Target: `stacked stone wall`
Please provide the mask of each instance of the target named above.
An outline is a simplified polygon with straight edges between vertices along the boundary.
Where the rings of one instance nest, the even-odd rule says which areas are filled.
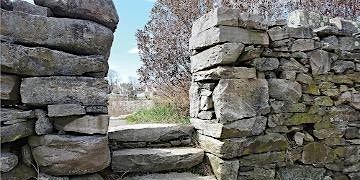
[[[280,179],[284,180],[305,179],[320,180],[343,179],[360,180],[360,48],[359,23],[339,18],[332,18],[301,10],[290,13],[289,19],[267,22],[257,15],[240,13],[240,10],[219,8],[203,16],[194,22],[189,46],[192,53],[191,61],[192,81],[190,92],[190,108],[191,122],[197,130],[199,144],[206,152],[206,158],[218,180],[259,180]]]
[[[1,139],[1,179],[12,180],[23,180],[35,178],[40,180],[51,179],[103,179],[97,173],[110,165],[110,153],[107,134],[109,121],[107,113],[107,103],[108,85],[105,79],[108,69],[108,58],[118,20],[117,13],[112,0],[84,0],[80,1],[74,0],[63,1],[59,0],[35,0],[35,5],[22,1],[1,0]]]

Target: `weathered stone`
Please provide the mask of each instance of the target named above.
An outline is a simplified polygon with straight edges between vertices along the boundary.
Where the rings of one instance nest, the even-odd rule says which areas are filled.
[[[331,98],[327,96],[319,96],[321,97],[316,97],[314,100],[315,104],[314,102],[314,105],[319,106],[332,106],[333,104],[333,102]]]
[[[295,27],[293,28],[302,27],[318,28],[323,26],[330,25],[330,21],[329,17],[318,14],[314,12],[311,12],[303,10],[297,10],[292,12],[291,12],[288,17],[288,21],[287,25],[290,27]]]
[[[295,40],[291,47],[291,51],[295,52],[298,51],[308,51],[316,49],[319,47],[319,44],[312,39],[298,39],[296,40]]]
[[[33,136],[29,138],[29,144],[31,147],[34,158],[39,166],[41,171],[48,174],[57,176],[68,175],[78,175],[96,172],[102,170],[108,166],[110,162],[110,153],[108,145],[108,141],[106,136],[81,136],[59,135],[47,135],[43,136]]]
[[[196,118],[197,117],[199,112],[200,112],[200,85],[198,83],[194,82],[192,82],[190,86],[189,95],[190,107],[189,110],[190,117]]]
[[[349,106],[345,105],[340,105],[338,106],[334,106],[329,109],[324,116],[324,120],[331,120],[331,122],[335,122],[352,121],[359,121],[360,119],[360,112],[356,110]]]
[[[198,71],[200,72],[193,73],[193,80],[196,81],[212,80],[227,79],[252,79],[256,78],[256,70],[255,68],[237,67],[216,67],[218,68],[202,71]]]
[[[296,144],[301,146],[302,144],[303,146],[303,142],[304,140],[305,134],[300,132],[296,132],[294,135],[294,140],[296,143]]]
[[[315,142],[311,143],[310,143],[304,146],[303,150],[302,159],[301,161],[305,164],[323,164],[332,162],[336,156],[332,149],[321,143]]]
[[[256,153],[261,153],[286,150],[288,147],[288,143],[286,138],[282,135],[275,133],[271,133],[261,136],[256,136],[245,138],[241,138],[223,139],[222,141],[209,137],[203,135],[199,135],[199,143],[202,149],[215,155],[221,158],[228,159],[245,155]]]
[[[269,164],[277,164],[281,165],[285,163],[286,158],[285,156],[285,152],[267,152],[269,153],[257,154],[253,154],[241,157],[239,160],[240,167],[241,166],[256,166],[260,167]]]
[[[15,168],[15,167],[18,163],[18,158],[15,154],[9,153],[0,153],[0,158],[1,168],[0,168],[2,173],[4,172],[8,172]]]
[[[297,81],[304,84],[313,84],[314,82],[313,83],[313,79],[310,75],[303,73],[299,73],[296,77],[296,81]]]
[[[71,175],[70,180],[104,180],[104,178],[98,174],[90,174],[88,175],[76,176],[72,176]]]
[[[329,57],[329,53],[325,51],[321,50],[318,50],[311,53],[310,54],[310,63],[313,75],[324,74],[325,74],[330,71],[331,65],[331,61]]]
[[[5,37],[10,37],[15,42],[24,44],[49,47],[53,49],[61,50],[77,54],[97,54],[106,55],[109,53],[113,38],[113,32],[105,27],[98,24],[83,20],[78,20],[63,18],[56,18],[39,16],[18,12],[1,10],[1,19],[2,25],[0,30],[2,35]]]
[[[287,59],[283,58],[281,59],[280,60],[280,69],[282,69],[283,71],[287,71],[304,72],[308,72],[308,69],[301,64],[296,60],[293,58]]]
[[[209,162],[210,165],[214,174],[218,180],[230,180],[237,179],[239,167],[239,161],[237,160],[223,160],[220,158],[216,156],[209,153],[206,153],[206,157]]]
[[[214,104],[212,98],[208,96],[201,96],[200,105],[201,110],[205,110],[203,111],[209,110],[213,108],[214,108]]]
[[[98,78],[80,77],[36,77],[32,78],[24,78],[21,84],[21,88],[20,89],[22,101],[23,103],[31,105],[39,105],[62,104],[68,104],[75,103],[73,104],[92,105],[107,105],[107,92],[108,92],[106,80]]]
[[[289,81],[294,81],[296,80],[296,76],[297,72],[293,71],[282,71],[280,75],[280,78],[282,79],[291,80]],[[273,76],[275,77],[271,77],[273,78],[277,78],[277,76]],[[268,78],[266,79],[270,79],[272,78]]]
[[[52,14],[51,10],[49,8],[38,6],[22,0],[16,0],[12,2],[13,6],[13,11],[17,11],[26,13],[34,15],[45,16],[51,16]]]
[[[82,115],[86,114],[85,108],[82,106],[78,104],[58,104],[54,105],[49,105],[47,106],[48,110],[48,116],[51,117],[58,117],[67,116],[78,115]]]
[[[268,80],[269,86],[269,93],[270,97],[274,98],[278,100],[288,101],[293,102],[298,102],[302,94],[301,86],[299,83],[281,79],[270,79]]]
[[[264,50],[264,48],[262,47],[255,47],[252,45],[250,46],[245,47],[243,52],[238,59],[239,62],[248,61],[253,59],[258,58],[260,57]]]
[[[106,106],[88,106],[85,108],[86,112],[86,113],[95,114],[108,114],[108,107]]]
[[[202,162],[204,155],[204,151],[200,149],[192,148],[181,148],[159,149],[154,149],[144,148],[142,149],[126,149],[115,151],[113,153],[111,165],[112,170],[116,172],[155,172],[169,170],[185,169],[190,168]]]
[[[53,132],[53,126],[49,119],[46,115],[46,113],[45,111],[40,109],[36,109],[35,111],[35,115],[37,119],[35,123],[35,131],[37,135],[40,135],[49,134]]]
[[[27,143],[26,145],[22,146],[21,149],[21,154],[22,160],[24,164],[30,167],[32,167],[34,161],[32,155],[30,147]]]
[[[339,60],[335,62],[334,62],[331,68],[331,69],[335,71],[335,73],[343,73],[348,70],[353,70],[355,69],[355,65],[354,62],[350,61],[345,61]]]
[[[338,37],[339,42],[339,46],[340,50],[347,51],[359,50],[360,48],[360,40],[358,39],[353,38],[355,37]]]
[[[1,74],[0,79],[1,85],[0,89],[1,93],[1,100],[2,104],[15,104],[20,100],[19,93],[20,78],[16,76],[12,75],[9,75]]]
[[[20,45],[11,44],[7,43],[1,43],[1,66],[2,72],[22,75],[27,76],[34,76],[69,75],[88,75],[93,76],[99,73],[104,75],[107,71],[107,67],[105,58],[99,55],[85,56],[80,56],[74,55],[59,51],[53,50],[47,48],[41,47],[27,47]]]
[[[323,37],[334,35],[342,35],[339,32],[338,28],[337,28],[333,26],[322,26],[324,27],[320,27],[313,30],[313,32],[315,32],[318,36]]]
[[[295,27],[297,28],[288,27],[287,30],[289,34],[290,39],[291,38],[300,39],[309,39],[313,38],[314,35],[312,29],[308,27]]]
[[[142,176],[127,177],[123,179],[126,180],[171,180],[193,180],[216,180],[216,178],[212,176],[203,176],[197,175],[190,173],[184,173],[170,172],[172,173],[160,174],[150,174]]]
[[[306,105],[302,103],[294,103],[286,101],[272,101],[270,104],[273,112],[275,113],[292,112],[305,112],[306,108]]]
[[[40,173],[37,178],[39,180],[69,180],[69,177],[58,177],[52,176],[42,173]]]
[[[339,49],[339,44],[338,40],[336,36],[328,36],[330,37],[326,37],[321,40],[321,48],[324,50],[330,51]]]
[[[330,22],[333,26],[337,27],[340,32],[345,33],[349,35],[351,35],[355,33],[358,33],[359,31],[357,26],[356,23],[350,20],[347,20],[340,17],[338,17],[330,19]]]
[[[95,1],[89,0],[79,2],[76,0],[66,0],[68,1],[56,0],[51,1],[45,0],[34,0],[35,4],[42,6],[48,7],[51,9],[55,16],[74,18],[89,20],[96,22],[105,26],[109,28],[114,32],[119,21],[119,18],[112,0],[99,0]]]
[[[16,109],[1,108],[1,115],[0,122],[1,122],[6,125],[16,124],[17,123],[27,121],[28,119],[32,119],[36,117],[35,116],[34,111],[30,110],[27,111]]]
[[[229,65],[235,63],[239,57],[244,48],[244,45],[240,43],[227,43],[219,45],[203,51],[191,57],[190,56],[191,64],[191,68],[192,72],[196,72],[205,69],[219,65]]]
[[[97,115],[99,116],[84,115],[86,116],[78,117],[79,116],[55,118],[54,121],[54,125],[56,129],[64,131],[76,132],[80,133],[89,134],[107,134],[109,123],[109,116],[107,115]]]
[[[275,174],[275,169],[270,169],[258,167],[254,167],[253,170],[250,171],[240,172],[239,173],[238,179],[242,179],[257,180],[275,180],[275,178],[276,172]]]
[[[221,138],[244,137],[256,135],[259,135],[265,130],[266,126],[267,119],[264,117],[253,117],[255,118],[245,119],[240,120],[227,124],[223,124],[210,121],[206,120],[197,119],[193,118],[190,120],[192,124],[198,131],[201,134],[209,136],[216,138]]]
[[[189,47],[191,50],[194,49],[199,49],[207,47],[215,44],[228,42],[233,43],[254,44],[267,45],[269,44],[269,40],[268,36],[265,32],[261,32],[243,29],[242,28],[225,26],[220,26],[218,27],[213,27],[196,35],[191,37],[189,41]]]
[[[256,14],[250,13],[244,12],[246,13],[240,13],[239,18],[239,27],[242,27],[248,29],[266,30],[268,29],[268,24],[267,20],[262,17],[261,16]],[[238,11],[239,11],[239,9],[235,9]]]
[[[9,10],[9,11],[13,10],[13,2],[10,0],[1,0],[1,9]]]
[[[293,166],[281,167],[277,172],[278,176],[283,180],[303,180],[305,179],[320,180],[324,177],[325,173],[326,170],[323,168],[316,168],[312,166],[295,165]]]
[[[165,124],[139,124],[135,125],[126,125],[115,127],[111,127],[109,130],[109,139],[112,140],[127,142],[156,142],[167,141],[175,139],[178,139],[182,137],[190,137],[194,131],[192,126],[187,125]]]
[[[287,30],[287,28],[283,27],[274,27],[272,28],[267,31],[271,40],[273,41],[277,41],[289,38],[289,34]]]
[[[316,138],[320,139],[324,139],[332,137],[342,137],[344,135],[344,131],[339,129],[320,129],[318,130],[313,130],[313,133]]]
[[[15,168],[10,171],[6,173],[2,173],[1,176],[2,179],[5,180],[26,180],[34,178],[36,178],[37,174],[35,170],[31,167],[29,167],[23,164],[18,164]]]
[[[213,119],[215,115],[215,112],[213,111],[203,111],[199,112],[199,113],[197,117],[201,119],[208,120]]]
[[[268,85],[266,80],[260,79],[228,79],[226,80],[222,79],[214,90],[213,95],[214,104],[216,116],[219,121],[223,123],[235,121],[236,120],[254,116],[267,114],[270,110],[268,103]]]
[[[253,60],[252,59],[251,63],[257,70],[262,71],[269,71],[277,69],[279,65],[279,60],[276,58],[257,58]]]
[[[360,82],[360,78],[357,78],[360,76],[360,72],[353,72],[355,73],[341,74],[335,75],[331,74],[325,75],[313,76],[315,80],[318,80],[332,82],[338,84],[344,84],[351,85],[355,83],[359,83]]]
[[[281,113],[279,114],[274,114],[269,117],[268,121],[268,125],[271,127],[280,126],[284,125],[291,126],[303,124],[314,123],[319,122],[323,119],[322,118],[320,115],[307,113],[297,113],[293,114],[289,113]]]
[[[6,126],[2,126],[1,129],[1,143],[7,142],[11,142],[31,135],[34,133],[34,121],[30,120],[29,121],[21,122],[14,124],[13,124]]]

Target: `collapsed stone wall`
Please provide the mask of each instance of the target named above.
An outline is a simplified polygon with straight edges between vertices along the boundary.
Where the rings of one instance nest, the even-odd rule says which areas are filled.
[[[102,179],[97,173],[110,165],[110,154],[107,135],[109,120],[107,113],[107,101],[108,87],[107,82],[104,78],[108,70],[108,60],[115,30],[118,22],[118,16],[112,0],[79,0],[55,0],[51,1],[43,0],[35,0],[35,5],[22,1],[1,0],[1,115],[1,178],[9,180],[22,180],[34,178],[41,179],[55,179],[50,176],[62,176],[56,179]]]
[[[199,144],[206,152],[206,158],[218,180],[271,179],[293,180],[298,179],[326,180],[337,179],[360,180],[360,49],[359,22],[354,22],[340,18],[331,18],[300,10],[290,13],[288,20],[279,20],[269,23],[255,15],[240,13],[240,10],[219,8],[203,16],[194,22],[189,46],[192,51],[191,63],[192,81],[190,92],[190,109],[191,121],[197,130]]]

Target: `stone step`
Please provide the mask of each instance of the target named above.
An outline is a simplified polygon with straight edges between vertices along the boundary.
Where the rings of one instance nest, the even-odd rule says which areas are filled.
[[[119,142],[164,142],[177,139],[184,137],[191,137],[194,130],[193,126],[189,125],[167,124],[137,124],[133,125],[125,125],[113,127],[109,128],[109,140],[115,140]]]
[[[152,174],[141,176],[130,177],[123,179],[126,180],[215,180],[217,179],[213,176],[202,176],[190,173],[179,173],[171,172],[173,173],[161,174]]]
[[[113,152],[111,166],[113,171],[118,172],[155,172],[175,170],[184,169],[188,169],[202,162],[203,161],[204,153],[202,149],[187,147],[183,147],[181,148],[149,148],[127,149],[119,150]]]

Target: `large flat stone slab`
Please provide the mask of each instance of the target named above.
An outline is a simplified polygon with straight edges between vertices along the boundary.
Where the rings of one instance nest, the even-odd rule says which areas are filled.
[[[202,176],[190,173],[182,173],[170,172],[172,173],[160,174],[152,174],[141,176],[136,176],[132,177],[124,178],[124,180],[216,180],[216,178],[212,176]]]
[[[33,4],[26,1],[20,0],[15,0],[17,1],[13,1],[13,11],[18,11],[34,15],[45,16],[51,16],[52,14],[51,10],[49,8],[36,5]]]
[[[29,119],[34,119],[35,117],[34,111],[30,110],[25,110],[6,108],[1,108],[1,112],[0,113],[1,115],[0,122],[6,125],[15,124],[21,122],[27,121]]]
[[[208,70],[201,71],[194,73],[193,74],[192,79],[195,81],[217,80],[224,79],[255,79],[256,77],[256,69],[254,68],[240,67],[218,67]]]
[[[1,127],[1,143],[10,142],[26,137],[34,134],[34,121],[32,120],[28,120],[30,121],[21,122],[14,124],[9,125]]]
[[[0,31],[2,35],[17,43],[38,46],[50,47],[52,49],[60,50],[71,53],[92,55],[97,54],[106,55],[109,53],[113,39],[113,32],[109,29],[99,24],[84,20],[79,20],[63,18],[57,18],[32,15],[20,12],[1,10],[1,20],[2,24]]]
[[[204,156],[204,152],[202,149],[192,148],[179,148],[157,149],[151,149],[147,148],[141,149],[126,149],[115,151],[113,153],[111,166],[113,171],[118,172],[153,172],[166,171],[173,170],[186,169],[190,168],[202,162]]]
[[[106,134],[108,130],[109,122],[109,116],[107,115],[100,115],[96,116],[87,115],[80,117],[76,116],[68,117],[59,117],[54,119],[54,125],[56,129],[66,131],[82,133],[87,134]]]
[[[29,143],[35,160],[40,168],[41,172],[51,175],[57,176],[90,174],[105,169],[110,163],[110,153],[107,136],[82,136],[60,135],[47,135],[43,136],[33,136],[29,138]]]
[[[65,104],[72,103],[70,104],[93,105],[107,105],[107,101],[108,85],[106,80],[100,78],[80,77],[73,77],[56,76],[52,77],[44,77],[24,78],[21,84],[20,92],[23,103],[31,105],[40,105],[61,104]]]
[[[20,85],[20,78],[14,75],[9,75],[1,74],[0,79],[1,85],[0,89],[1,93],[1,100],[2,104],[16,104],[20,99],[19,95]]]
[[[268,102],[269,98],[268,89],[268,82],[264,79],[222,79],[216,87],[213,93],[214,106],[217,119],[223,123],[231,122],[236,120],[262,115],[269,113],[270,109]]]
[[[107,62],[104,57],[100,55],[84,56],[79,56],[63,52],[41,47],[28,47],[20,45],[11,44],[7,43],[1,43],[1,68],[2,72],[22,75],[27,76],[50,76],[54,75],[77,76],[83,75],[102,74],[104,77],[107,70]]]
[[[192,126],[188,125],[166,124],[136,124],[134,125],[126,125],[114,127],[109,127],[109,139],[118,141],[129,142],[156,142],[167,141],[175,139],[179,139],[181,137],[191,137],[194,130]]]
[[[115,31],[117,25],[119,21],[119,18],[112,0],[95,0],[97,1],[89,0],[84,0],[80,1],[76,0],[65,0],[67,1],[59,0],[34,0],[35,4],[46,7],[50,8],[55,16],[66,17],[78,19],[82,19],[94,21],[107,27],[114,31]]]

